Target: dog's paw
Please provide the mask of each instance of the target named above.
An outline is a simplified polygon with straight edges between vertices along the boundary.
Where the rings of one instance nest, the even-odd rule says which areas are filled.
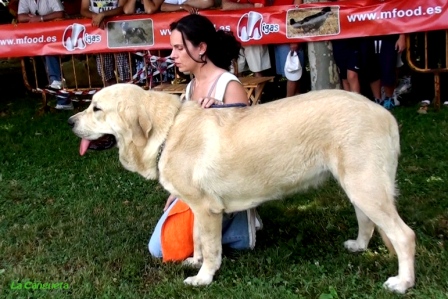
[[[201,259],[197,259],[193,257],[190,257],[183,261],[183,265],[192,267],[196,268],[200,268],[202,265],[202,261]]]
[[[413,287],[413,282],[408,281],[404,281],[399,278],[399,276],[394,276],[396,277],[390,277],[382,286],[390,291],[397,293],[404,294],[408,288]]]
[[[356,240],[346,240],[348,241],[344,242],[344,247],[350,251],[353,252],[365,251],[367,248],[368,247],[363,244],[359,244]]]
[[[196,275],[198,276],[194,276],[186,278],[184,281],[185,284],[195,286],[204,286],[208,285],[212,282],[213,278],[213,276],[211,275]]]

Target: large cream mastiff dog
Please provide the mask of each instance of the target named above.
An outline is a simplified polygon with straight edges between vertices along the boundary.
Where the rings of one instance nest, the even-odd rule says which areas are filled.
[[[84,111],[69,118],[74,134],[82,138],[80,153],[85,153],[89,142],[109,133],[116,137],[121,164],[130,171],[137,172],[147,179],[158,179],[166,190],[184,200],[191,208],[195,216],[194,239],[194,256],[186,262],[201,267],[197,275],[186,279],[185,283],[192,285],[209,285],[221,263],[221,236],[222,214],[252,208],[268,200],[275,200],[319,184],[329,175],[333,175],[345,191],[355,210],[359,227],[358,239],[345,241],[344,246],[351,252],[366,250],[375,226],[379,228],[387,245],[397,253],[399,265],[398,275],[389,278],[384,284],[389,290],[402,293],[414,285],[415,234],[399,217],[394,202],[396,169],[400,149],[398,127],[395,119],[387,110],[358,94],[337,90],[322,90],[251,107],[219,109],[215,108],[203,109],[194,101],[181,104],[177,96],[159,92],[145,91],[137,86],[129,84],[117,84],[103,89],[94,95],[90,106]]]

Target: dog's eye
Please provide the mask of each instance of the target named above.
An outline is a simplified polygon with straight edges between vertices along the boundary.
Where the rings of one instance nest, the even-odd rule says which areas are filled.
[[[101,109],[95,106],[94,105],[93,110],[94,112],[101,111]]]

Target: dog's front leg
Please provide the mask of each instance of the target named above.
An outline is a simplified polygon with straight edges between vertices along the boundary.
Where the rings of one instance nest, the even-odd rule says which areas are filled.
[[[222,253],[222,246],[221,242],[222,236],[222,213],[212,213],[210,210],[203,208],[194,211],[195,220],[195,227],[197,227],[200,241],[200,249],[194,244],[195,254],[198,249],[202,252],[203,263],[197,275],[185,279],[184,283],[196,286],[203,285],[207,285],[211,283],[214,275],[221,265]]]
[[[197,221],[194,221],[193,230],[193,234],[194,250],[193,257],[188,258],[182,263],[185,265],[192,266],[197,268],[201,268],[203,258],[202,251],[201,247],[202,248],[200,236],[200,231],[199,226]]]

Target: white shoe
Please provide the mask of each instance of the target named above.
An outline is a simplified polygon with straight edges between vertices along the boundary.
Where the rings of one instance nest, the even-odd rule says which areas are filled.
[[[429,100],[423,100],[420,102],[420,106],[429,106],[431,103],[431,101]]]
[[[255,208],[254,208],[247,210],[248,229],[249,237],[249,246],[252,250],[255,246],[256,240],[256,231],[260,230],[263,228],[263,224],[260,217],[257,212]]]
[[[62,82],[60,81],[54,80],[50,85],[51,88],[56,89],[62,89]]]
[[[55,108],[55,109],[62,110],[73,110],[74,108],[73,104],[71,101],[65,104],[60,104],[58,103]]]
[[[398,85],[395,89],[395,93],[398,95],[401,95],[406,94],[410,92],[412,87],[411,82],[411,78],[410,76],[406,76],[401,79]]]
[[[257,209],[254,209],[255,213],[255,225],[256,231],[262,230],[263,228],[263,223],[260,216],[256,210]]]

